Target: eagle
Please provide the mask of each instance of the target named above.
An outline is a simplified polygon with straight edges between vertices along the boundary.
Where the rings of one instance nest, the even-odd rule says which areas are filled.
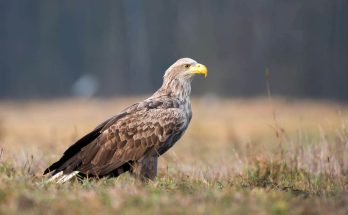
[[[80,178],[90,177],[95,178],[112,177],[116,177],[123,173],[128,171],[136,178],[142,181],[154,180],[157,175],[157,169],[158,157],[165,153],[169,149],[180,139],[188,127],[192,117],[192,112],[190,99],[191,87],[191,81],[196,74],[201,74],[206,77],[208,72],[206,66],[198,63],[194,60],[190,58],[181,58],[168,68],[163,77],[163,84],[152,96],[141,102],[131,105],[119,113],[103,122],[68,148],[60,159],[51,165],[44,171],[44,175],[50,173],[49,181],[55,181],[59,183],[63,183],[76,176]]]

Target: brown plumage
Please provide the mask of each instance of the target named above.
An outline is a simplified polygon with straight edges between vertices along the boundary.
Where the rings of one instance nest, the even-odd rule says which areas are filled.
[[[117,176],[124,172],[129,171],[141,180],[150,179],[155,179],[157,172],[157,161],[158,157],[167,151],[181,137],[188,126],[192,116],[191,105],[189,96],[191,91],[191,80],[195,74],[202,74],[207,75],[207,71],[206,67],[189,58],[182,58],[169,67],[165,73],[162,87],[150,97],[143,101],[135,104],[127,108],[120,113],[102,123],[89,133],[83,137],[65,151],[61,159],[54,163],[43,172],[52,174],[51,180],[58,180],[58,182],[64,182],[76,175],[92,177],[96,177]]]

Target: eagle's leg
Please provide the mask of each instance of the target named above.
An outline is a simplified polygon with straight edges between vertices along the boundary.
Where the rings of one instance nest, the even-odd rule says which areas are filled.
[[[145,157],[138,161],[134,162],[132,166],[131,173],[132,174],[138,179],[144,182],[149,180],[153,180],[156,178],[157,174],[157,168],[158,156],[156,155],[151,155],[153,156],[149,156]]]

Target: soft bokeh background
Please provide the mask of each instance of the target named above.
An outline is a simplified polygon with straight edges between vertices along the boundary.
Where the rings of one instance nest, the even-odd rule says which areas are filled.
[[[348,0],[203,0],[199,1],[183,0],[122,0],[118,1],[66,0],[49,1],[45,0],[0,0],[0,214],[73,214],[282,214],[321,214],[348,215],[348,50]],[[155,181],[144,184],[138,183],[127,173],[115,179],[72,181],[63,185],[47,182],[48,177],[42,175],[43,170],[50,164],[60,158],[65,149],[101,122],[130,105],[144,99],[161,86],[163,71],[178,58],[189,56],[208,66],[209,74],[207,78],[195,77],[192,98],[193,118],[185,134],[172,149],[159,158],[159,172]],[[270,88],[267,89],[266,70],[270,72]]]
[[[317,0],[313,1],[265,0],[261,1],[239,0],[196,1],[192,0],[152,0],[148,1],[136,0],[102,1],[84,0],[65,0],[55,1],[35,0],[29,1],[1,0],[0,8],[0,98],[37,98],[64,97],[74,95],[85,95],[108,96],[136,94],[149,94],[159,87],[164,70],[178,58],[189,56],[207,65],[210,71],[209,78],[204,81],[196,81],[194,88],[194,94],[202,94],[206,93],[221,96],[256,96],[265,94],[264,71],[268,67],[272,76],[272,86],[275,94],[294,97],[318,97],[344,100],[348,99],[348,13],[348,2],[344,0]]]

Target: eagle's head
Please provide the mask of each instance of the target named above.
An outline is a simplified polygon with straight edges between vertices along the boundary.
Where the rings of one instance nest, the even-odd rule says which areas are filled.
[[[181,97],[186,97],[190,95],[191,89],[191,81],[194,75],[198,74],[202,74],[206,77],[208,72],[206,66],[198,63],[194,60],[190,58],[181,58],[168,68],[165,73],[162,87],[159,91],[166,94],[170,94],[175,95]]]
[[[182,58],[178,60],[166,70],[164,77],[164,81],[168,81],[174,79],[176,79],[180,81],[191,81],[193,76],[197,74],[201,74],[205,76],[206,77],[208,72],[206,66],[203,65],[198,63],[194,60],[190,58]]]

